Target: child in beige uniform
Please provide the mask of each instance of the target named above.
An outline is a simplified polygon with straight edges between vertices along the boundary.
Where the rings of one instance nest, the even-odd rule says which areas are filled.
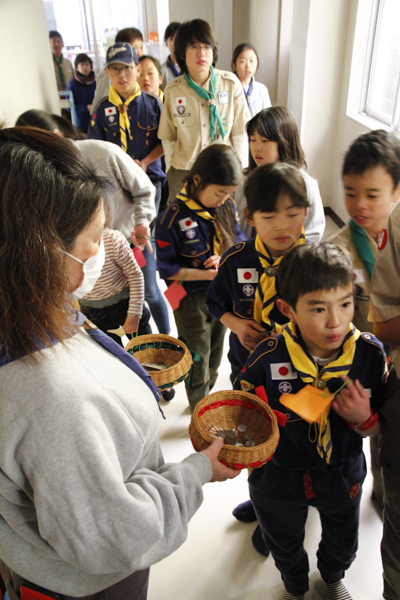
[[[330,240],[343,246],[350,252],[353,260],[355,291],[355,312],[353,322],[360,331],[372,332],[372,325],[368,320],[370,282],[377,254],[380,237],[390,212],[400,196],[400,142],[395,136],[383,130],[377,130],[357,137],[346,153],[342,172],[346,207],[351,219],[349,223],[330,238]],[[379,437],[371,438],[371,467],[374,479],[372,499],[381,512],[383,507],[383,492],[381,470],[379,459]]]

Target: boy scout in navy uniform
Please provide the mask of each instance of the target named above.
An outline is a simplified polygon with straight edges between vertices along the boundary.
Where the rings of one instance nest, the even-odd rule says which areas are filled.
[[[382,344],[370,333],[361,333],[353,326],[354,302],[353,266],[350,255],[335,244],[327,243],[298,245],[283,258],[277,276],[278,306],[290,322],[281,335],[262,341],[250,356],[236,386],[248,390],[264,386],[270,407],[286,414],[286,427],[280,427],[280,440],[274,455],[263,467],[254,470],[249,477],[250,496],[260,524],[264,541],[270,550],[281,574],[286,591],[283,600],[303,599],[308,587],[308,559],[303,544],[308,507],[313,506],[319,511],[322,525],[322,537],[317,553],[319,571],[328,588],[330,600],[352,600],[341,580],[356,556],[361,490],[366,471],[361,438],[379,433],[379,411],[386,372],[386,362]],[[317,390],[331,394],[333,400],[307,421],[301,415],[311,394],[310,406],[315,408]],[[299,390],[308,395],[297,400],[296,412],[286,404],[288,398],[293,403]]]
[[[141,91],[137,82],[138,66],[138,59],[135,49],[129,44],[125,42],[119,42],[109,48],[107,52],[106,72],[111,82],[108,97],[103,99],[95,108],[88,132],[88,138],[108,141],[118,145],[140,165],[155,185],[159,182],[163,185],[166,179],[166,175],[162,170],[160,157],[164,154],[161,143],[157,136],[157,131],[162,106],[160,100],[154,95]]]

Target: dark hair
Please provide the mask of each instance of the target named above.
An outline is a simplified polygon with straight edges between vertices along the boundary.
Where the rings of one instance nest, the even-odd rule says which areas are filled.
[[[86,139],[87,136],[83,132],[81,133],[75,128],[69,120],[61,116],[55,114],[51,114],[52,118],[57,125],[57,129],[59,130],[63,137],[74,140],[79,140]]]
[[[52,115],[49,114],[42,110],[36,109],[31,109],[21,114],[16,121],[15,126],[23,126],[34,127],[52,132],[56,129],[58,129],[58,126]]]
[[[276,287],[279,295],[284,300],[295,310],[299,298],[308,293],[320,290],[329,290],[339,287],[346,287],[354,278],[352,259],[349,253],[339,245],[329,242],[321,242],[319,243],[307,243],[296,246],[283,257],[278,270],[276,280]]]
[[[235,64],[240,54],[244,51],[248,49],[248,50],[252,50],[255,54],[257,59],[257,69],[259,65],[259,57],[257,52],[255,48],[252,44],[248,43],[243,43],[241,44],[240,44],[234,49],[231,62],[231,66],[234,71],[235,75],[236,73],[235,68]]]
[[[210,45],[214,47],[213,54],[213,60],[212,65],[215,67],[218,57],[218,42],[215,33],[209,24],[205,21],[201,19],[193,19],[195,20],[185,22],[181,24],[177,32],[174,45],[176,61],[182,73],[188,72],[186,64],[186,52],[188,44],[198,43]]]
[[[171,22],[166,28],[164,34],[164,43],[166,43],[169,38],[174,37],[181,23],[177,22]]]
[[[49,30],[49,39],[54,38],[61,38],[59,39],[63,40],[62,36],[59,32],[55,30],[51,30],[50,32]]]
[[[187,191],[189,196],[198,202],[198,193],[210,185],[233,186],[239,185],[242,179],[242,171],[239,159],[233,149],[229,146],[220,143],[210,145],[199,154],[193,166],[183,180],[187,185]],[[230,202],[227,201],[222,205],[214,209],[207,209],[215,214],[217,224],[220,229],[223,238],[221,244],[223,254],[235,241],[235,234],[236,222],[234,213]],[[196,186],[193,177],[198,174],[201,179],[200,183]]]
[[[157,58],[154,57],[149,55],[143,55],[137,60],[139,60],[139,64],[146,59],[152,61],[158,72],[161,77],[162,77],[162,72],[160,63]]]
[[[91,164],[74,145],[60,137],[43,130],[26,127],[18,127],[0,130],[0,245],[0,342],[11,356],[20,357],[38,350],[43,346],[52,347],[52,340],[64,340],[73,332],[67,300],[70,285],[65,267],[66,256],[64,251],[72,252],[77,237],[89,223],[109,188],[108,181],[97,176]]]
[[[126,28],[119,30],[115,38],[115,43],[122,42],[126,42],[131,44],[138,39],[143,40],[143,36],[140,30],[131,26],[130,28]]]
[[[81,53],[77,55],[74,62],[75,69],[77,68],[78,64],[86,62],[89,62],[92,70],[93,68],[93,62],[91,58],[86,54],[85,53]]]
[[[359,136],[353,142],[347,151],[344,160],[342,172],[342,176],[350,174],[361,174],[370,169],[380,166],[384,167],[393,179],[395,188],[400,183],[400,139],[394,132],[390,132],[380,129]]]
[[[293,114],[289,109],[280,106],[276,106],[262,110],[251,119],[247,124],[247,134],[249,138],[257,131],[259,135],[277,143],[278,145],[279,161],[298,167],[298,168],[307,167],[303,150],[301,146],[297,124]],[[257,167],[249,149],[249,165],[248,172]]]
[[[303,176],[296,167],[283,163],[276,162],[263,165],[251,172],[245,184],[245,193],[249,215],[251,215],[258,211],[263,212],[274,212],[281,193],[287,193],[291,198],[295,206],[304,207],[310,207],[308,199],[306,187]]]

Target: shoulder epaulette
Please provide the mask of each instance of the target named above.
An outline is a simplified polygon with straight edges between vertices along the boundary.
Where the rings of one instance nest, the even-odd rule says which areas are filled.
[[[176,77],[170,81],[168,83],[164,91],[165,92],[168,87],[172,87],[177,85],[181,82],[183,75],[179,75],[181,76]]]
[[[231,247],[226,253],[226,255],[223,261],[219,263],[219,267],[222,266],[227,259],[233,255],[238,253],[242,251],[244,248],[246,244],[246,242],[240,242]]]
[[[152,93],[153,92],[147,92],[143,90],[142,89],[142,94],[144,93],[148,96],[153,98],[157,100],[160,105],[162,106],[163,104],[161,100],[157,95]]]
[[[92,115],[95,114],[96,111],[104,101],[108,101],[108,96],[107,96],[103,98],[98,102],[98,103],[93,111]]]
[[[257,361],[267,354],[273,351],[277,348],[278,344],[278,339],[276,337],[270,338],[269,338],[260,342],[253,351],[253,352],[260,347],[261,350],[261,345],[265,346],[265,351],[264,351],[256,358],[255,358],[253,362],[250,362],[250,357],[249,360],[249,368],[250,368],[255,365]]]
[[[233,73],[228,71],[221,71],[220,73],[223,78],[225,79],[229,79],[234,82],[238,81],[237,80],[237,76]]]
[[[377,347],[382,350],[384,349],[382,342],[371,333],[367,332],[363,332],[362,334],[361,332],[361,337],[364,341]]]
[[[166,208],[162,215],[162,217],[160,221],[161,224],[165,224],[169,229],[171,227],[180,210],[179,204],[175,202]]]

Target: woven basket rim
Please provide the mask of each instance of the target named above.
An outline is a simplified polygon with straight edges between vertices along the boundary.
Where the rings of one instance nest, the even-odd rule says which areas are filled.
[[[197,416],[202,409],[221,400],[230,399],[238,399],[248,401],[261,408],[271,424],[272,430],[271,434],[267,440],[256,445],[257,450],[253,447],[231,450],[229,446],[223,446],[219,455],[219,459],[226,464],[231,464],[238,468],[243,468],[250,465],[256,461],[252,458],[255,452],[260,453],[270,451],[270,447],[275,443],[275,450],[279,440],[279,430],[277,418],[274,412],[268,404],[263,400],[255,395],[239,390],[222,390],[208,395],[197,404],[193,413],[189,429],[194,447],[195,447],[192,428],[194,428],[198,436],[207,444],[211,444],[216,437],[205,431],[199,431],[197,420],[202,417]],[[243,459],[229,460],[225,457],[232,452],[241,455]],[[262,463],[267,462],[272,456],[270,453],[267,458],[263,458]],[[220,408],[216,405],[215,408]]]
[[[179,378],[176,377],[176,372],[179,365],[184,362],[190,362],[192,365],[192,356],[188,348],[184,342],[170,335],[158,333],[159,334],[150,334],[139,336],[132,338],[124,348],[127,351],[136,346],[158,342],[163,343],[168,342],[180,348],[183,352],[179,351],[180,357],[179,361],[163,370],[149,373],[154,382],[162,389],[172,387],[178,383],[180,378],[184,373],[181,373]],[[186,377],[190,369],[190,366],[188,370],[185,369]],[[135,353],[132,354],[134,357]]]

